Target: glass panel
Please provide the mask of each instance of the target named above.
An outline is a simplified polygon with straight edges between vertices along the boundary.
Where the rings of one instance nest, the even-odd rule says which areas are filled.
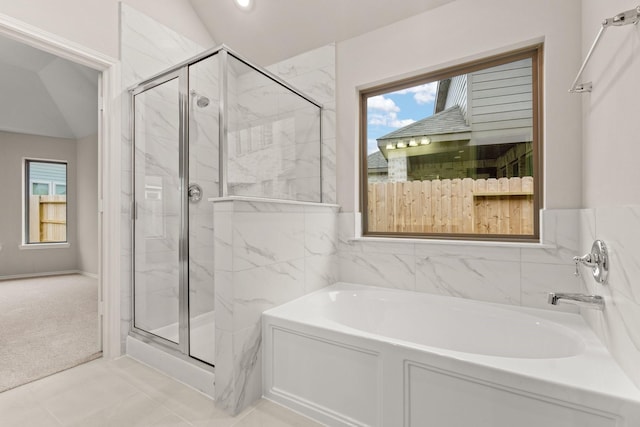
[[[49,191],[50,186],[49,184],[41,183],[32,183],[32,195],[49,195],[50,189]]]
[[[215,55],[190,66],[189,71],[190,94],[189,99],[189,183],[198,185],[201,189],[201,199],[190,201],[189,206],[189,273],[190,355],[209,364],[214,364],[215,342],[214,303],[213,227],[213,204],[206,199],[219,196],[219,155],[218,151],[219,131],[219,56]]]
[[[367,97],[366,125],[368,148],[366,166],[367,232],[523,236],[532,236],[534,232],[534,111],[533,104],[534,94],[532,57],[449,77],[442,80]]]
[[[178,79],[176,78],[135,96],[135,178],[135,199],[137,214],[134,241],[134,326],[178,344],[179,298],[179,253],[180,209],[181,203],[179,175],[179,102]]]
[[[66,186],[65,184],[61,184],[58,183],[54,184],[54,191],[56,195],[66,195]]]
[[[321,202],[320,185],[320,108],[230,55],[228,72],[228,169],[229,195],[238,195],[317,202]]]
[[[67,241],[67,205],[66,192],[52,192],[54,181],[56,186],[66,189],[67,173],[67,163],[26,160],[25,164],[27,184],[30,192],[27,199],[25,212],[27,217],[25,234],[27,243],[59,243]]]

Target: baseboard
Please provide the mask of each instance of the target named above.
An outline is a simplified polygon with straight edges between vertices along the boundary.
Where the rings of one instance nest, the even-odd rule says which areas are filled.
[[[6,275],[0,276],[0,281],[7,280],[28,278],[52,276],[74,274],[81,274],[86,275],[92,277],[97,277],[97,275],[93,275],[93,276],[89,273],[84,273],[78,270],[64,270],[62,271],[29,273],[14,275]]]
[[[78,271],[78,274],[95,279],[98,279],[98,275],[95,273],[91,273],[84,271]]]

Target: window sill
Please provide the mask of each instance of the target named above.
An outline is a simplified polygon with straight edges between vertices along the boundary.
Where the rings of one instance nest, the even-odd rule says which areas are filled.
[[[18,245],[20,250],[34,250],[55,249],[65,249],[70,247],[70,243],[66,242],[60,243],[42,243],[22,244]]]
[[[348,239],[349,242],[404,243],[414,244],[437,245],[470,246],[493,247],[531,248],[542,249],[552,249],[557,247],[552,244],[536,242],[517,242],[495,241],[452,240],[438,239],[430,239],[391,237],[367,237],[361,236]]]

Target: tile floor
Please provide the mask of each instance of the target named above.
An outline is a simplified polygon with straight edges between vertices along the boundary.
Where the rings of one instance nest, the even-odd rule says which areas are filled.
[[[320,426],[321,425],[267,400],[261,400],[234,418],[215,407],[212,401],[194,390],[126,356],[119,359],[110,361],[100,359],[8,391],[0,394],[0,427],[11,427],[107,426],[122,427],[169,426],[258,427],[292,427]]]

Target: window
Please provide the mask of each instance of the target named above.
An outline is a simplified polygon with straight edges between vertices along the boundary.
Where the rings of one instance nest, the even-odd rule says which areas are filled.
[[[25,198],[25,242],[29,244],[46,243],[59,243],[67,241],[67,163],[55,161],[32,160],[26,159],[25,164],[25,187],[27,191]]]
[[[374,236],[533,241],[539,237],[539,209],[541,198],[541,71],[542,45],[366,90],[361,92],[361,210],[363,214],[363,235]]]

